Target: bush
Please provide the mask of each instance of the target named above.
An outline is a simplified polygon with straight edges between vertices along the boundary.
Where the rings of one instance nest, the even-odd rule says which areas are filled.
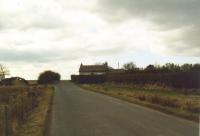
[[[60,74],[57,73],[52,71],[46,71],[42,73],[41,73],[38,79],[38,83],[41,84],[52,84],[60,81]]]

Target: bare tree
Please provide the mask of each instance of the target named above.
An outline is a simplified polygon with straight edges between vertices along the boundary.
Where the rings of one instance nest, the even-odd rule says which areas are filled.
[[[0,81],[6,78],[5,77],[7,74],[8,76],[10,72],[9,71],[7,68],[8,67],[3,66],[5,65],[0,64]]]

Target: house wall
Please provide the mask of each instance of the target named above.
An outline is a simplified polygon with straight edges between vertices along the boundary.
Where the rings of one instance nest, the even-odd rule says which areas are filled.
[[[20,80],[13,80],[12,83],[12,85],[26,85],[26,83],[24,81]]]

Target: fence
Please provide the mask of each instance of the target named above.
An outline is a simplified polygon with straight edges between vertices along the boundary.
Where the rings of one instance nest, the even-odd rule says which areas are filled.
[[[6,135],[5,132],[6,128],[5,127],[5,117],[6,119],[4,112],[5,111],[3,106],[0,106],[0,135],[6,136],[4,135]]]
[[[9,128],[8,121],[8,107],[6,106],[1,106],[0,109],[0,121],[1,119],[0,126],[0,134],[3,136],[9,136],[9,130],[8,126]]]
[[[27,89],[22,89],[22,91],[10,92],[6,94],[3,94],[0,100],[0,102],[2,105],[0,107],[0,136],[12,136],[17,129],[23,125],[34,108],[38,106],[39,98],[42,94],[42,93],[41,89],[35,88],[25,88]]]

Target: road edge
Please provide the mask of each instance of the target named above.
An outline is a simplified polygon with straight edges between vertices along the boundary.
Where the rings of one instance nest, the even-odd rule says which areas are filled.
[[[43,135],[45,136],[49,136],[50,130],[49,132],[50,129],[52,117],[52,113],[53,105],[55,90],[55,86],[51,87],[53,88],[52,97],[51,95],[50,101],[49,108],[47,112],[48,114],[45,120],[45,126],[43,131]]]
[[[169,115],[183,119],[188,120],[186,121],[191,121],[195,123],[199,123],[200,125],[200,115],[197,119],[196,116],[192,117],[185,116],[180,114],[177,114],[171,111],[167,110],[163,107],[154,105],[155,104],[145,104],[141,102],[132,100],[129,100],[125,98],[115,95],[110,94],[105,92],[98,91],[94,89],[88,88],[86,88],[78,84],[74,84],[76,85],[82,89],[86,91],[90,91],[96,93],[102,94],[108,96],[124,101],[134,104],[147,108],[158,111],[159,112],[163,113],[167,115]]]

